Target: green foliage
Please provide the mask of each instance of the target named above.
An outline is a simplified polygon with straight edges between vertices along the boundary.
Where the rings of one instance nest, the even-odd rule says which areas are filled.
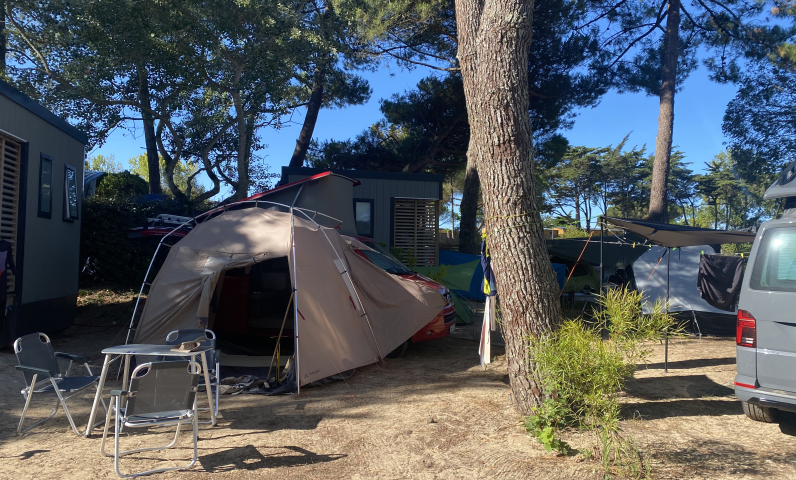
[[[322,168],[445,173],[461,169],[467,161],[465,156],[469,139],[469,130],[461,78],[451,75],[442,79],[431,77],[424,78],[418,83],[417,88],[402,95],[396,94],[381,103],[380,110],[385,117],[352,140],[316,142],[308,154],[308,162],[312,167]]]
[[[134,197],[146,195],[149,191],[147,182],[137,175],[132,174],[128,171],[124,171],[120,173],[109,173],[101,177],[98,181],[95,194],[96,197],[108,199],[112,198],[125,200]]]
[[[660,303],[651,306],[652,314],[642,315],[642,293],[624,288],[607,290],[599,299],[601,310],[596,316],[593,324],[588,325],[579,320],[566,320],[556,332],[530,339],[530,356],[532,360],[532,376],[540,381],[546,396],[544,403],[535,410],[535,415],[525,419],[526,428],[545,445],[562,452],[569,447],[555,433],[565,427],[575,427],[595,433],[600,442],[599,454],[607,471],[614,467],[630,470],[641,468],[638,454],[630,441],[622,436],[619,430],[620,406],[618,399],[626,380],[635,370],[638,363],[646,362],[651,352],[647,343],[658,340],[665,332],[670,336],[682,334],[682,330]]]
[[[589,236],[588,232],[582,229],[581,229],[579,225],[567,225],[563,230],[563,232],[557,239],[585,238]]]
[[[179,189],[184,192],[191,192],[194,197],[203,194],[206,189],[196,181],[197,165],[181,161],[174,165],[173,172],[173,181]],[[147,182],[149,181],[149,172],[146,154],[142,154],[128,160],[130,172],[135,174],[142,178]],[[173,192],[169,188],[164,177],[161,181],[163,192],[173,196]],[[159,159],[161,171],[165,171],[166,167],[165,159],[161,156]],[[191,188],[187,188],[190,182]]]
[[[571,446],[561,439],[558,433],[561,426],[566,424],[568,412],[565,406],[561,403],[551,398],[547,398],[541,407],[533,407],[534,415],[524,418],[525,429],[541,443],[542,443],[547,451],[555,450],[562,454],[569,454],[572,450]]]
[[[186,214],[181,205],[174,201],[152,202],[142,203],[120,198],[106,198],[95,196],[84,200],[81,223],[80,270],[80,286],[105,283],[135,287],[141,283],[154,253],[156,245],[140,238],[136,239],[127,238],[126,229],[146,225],[147,219],[163,213],[178,214]],[[141,181],[139,177],[131,175]]]
[[[445,277],[447,274],[448,270],[448,266],[446,265],[442,265],[436,273],[426,275],[430,278],[430,279],[439,283],[442,283],[442,281]]]
[[[406,249],[399,247],[391,247],[391,253],[404,264],[410,267],[414,267],[417,263],[417,259],[413,249]]]
[[[122,165],[115,161],[115,156],[111,155],[109,156],[97,155],[83,162],[85,170],[97,171],[109,173],[122,173]]]

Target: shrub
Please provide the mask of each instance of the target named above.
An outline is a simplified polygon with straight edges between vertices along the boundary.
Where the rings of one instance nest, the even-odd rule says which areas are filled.
[[[574,427],[595,433],[600,441],[599,455],[607,471],[613,465],[624,468],[626,472],[644,472],[644,466],[631,441],[622,437],[619,431],[620,405],[617,397],[623,389],[627,378],[635,371],[638,362],[645,363],[650,356],[649,341],[658,340],[663,334],[680,335],[682,330],[660,302],[651,306],[651,314],[642,314],[642,294],[633,290],[619,288],[606,291],[599,299],[600,309],[593,324],[588,325],[579,320],[566,320],[556,332],[529,340],[533,375],[541,381],[546,400],[525,423],[527,430],[549,449],[567,453],[570,447],[558,437],[558,431],[565,427]]]
[[[126,199],[147,194],[149,190],[148,183],[140,177],[127,171],[117,173],[108,173],[100,178],[97,184],[95,196],[102,198],[111,198]]]
[[[134,227],[146,225],[147,219],[162,213],[185,214],[184,206],[173,200],[143,203],[115,198],[103,198],[95,196],[84,200],[81,223],[80,278],[81,287],[92,283],[107,283],[133,287],[141,284],[156,247],[156,242],[128,238],[125,230]]]

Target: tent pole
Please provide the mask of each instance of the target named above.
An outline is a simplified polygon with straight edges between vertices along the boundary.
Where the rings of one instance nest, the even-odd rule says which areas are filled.
[[[598,220],[599,220],[600,232],[600,269],[599,294],[602,295],[603,293],[604,271],[603,258],[603,249],[604,239],[603,232],[605,223],[601,215]]]
[[[670,247],[667,247],[667,279],[665,303],[665,311],[668,316],[669,310],[669,299],[670,277],[670,261],[671,253]],[[668,330],[665,334],[665,357],[664,362],[665,372],[668,373]]]
[[[298,322],[299,315],[298,313],[297,284],[297,271],[296,260],[295,237],[294,212],[291,206],[291,239],[293,263],[293,295],[294,317],[295,354],[295,363],[297,395],[300,394],[300,385],[301,381],[300,372],[299,337]]]

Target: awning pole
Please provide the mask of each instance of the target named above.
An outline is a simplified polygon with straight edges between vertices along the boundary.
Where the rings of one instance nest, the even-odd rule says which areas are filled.
[[[665,303],[665,311],[668,316],[669,310],[669,298],[670,276],[670,251],[671,253],[670,247],[667,247],[667,279]],[[664,359],[665,372],[668,373],[668,330],[665,333],[665,361]]]

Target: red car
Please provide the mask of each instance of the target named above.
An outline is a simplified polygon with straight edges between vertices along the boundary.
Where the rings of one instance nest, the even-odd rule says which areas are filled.
[[[446,299],[447,303],[440,313],[429,323],[387,356],[391,358],[395,358],[403,354],[411,342],[421,342],[446,337],[455,330],[456,314],[455,308],[451,301],[451,294],[448,288],[437,282],[408,269],[388,251],[367,237],[347,237],[358,241],[373,250],[356,250],[357,254],[368,260],[388,273],[429,286],[437,290]]]

